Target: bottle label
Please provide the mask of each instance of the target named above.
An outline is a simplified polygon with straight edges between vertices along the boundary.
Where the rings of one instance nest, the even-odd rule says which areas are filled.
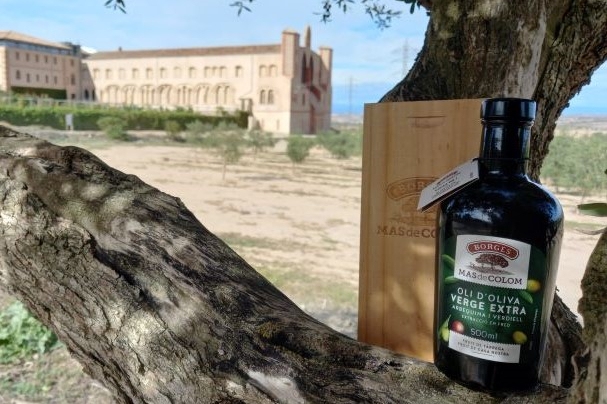
[[[445,240],[439,266],[439,325],[438,334],[439,342],[460,353],[487,360],[505,363],[527,363],[537,358],[540,340],[545,277],[546,260],[542,252],[530,245],[519,241],[504,238],[475,235],[461,235]]]
[[[479,172],[478,159],[475,158],[462,164],[428,185],[421,191],[418,203],[417,210],[425,211],[436,203],[454,193],[462,188],[471,184],[479,179]]]

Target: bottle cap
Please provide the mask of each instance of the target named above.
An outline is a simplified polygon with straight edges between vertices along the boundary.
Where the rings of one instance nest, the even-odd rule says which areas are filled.
[[[532,122],[535,120],[536,105],[535,101],[529,99],[515,98],[491,98],[483,101],[481,108],[481,120],[498,120]]]

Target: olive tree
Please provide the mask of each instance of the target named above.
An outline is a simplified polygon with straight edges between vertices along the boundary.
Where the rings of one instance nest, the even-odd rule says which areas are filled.
[[[6,129],[1,130],[0,283],[27,305],[38,318],[53,329],[88,373],[108,386],[120,403],[284,403],[323,402],[339,403],[510,402],[600,402],[606,400],[606,372],[600,372],[606,357],[607,233],[601,237],[585,271],[581,309],[585,322],[582,336],[575,316],[556,298],[552,314],[548,354],[542,378],[545,382],[538,390],[497,397],[465,389],[442,376],[433,366],[346,338],[306,315],[208,230],[177,200],[109,167],[85,151],[74,148],[61,148]],[[424,8],[430,16],[423,48],[409,73],[381,101],[421,100],[512,96],[534,98],[538,105],[530,163],[532,176],[538,176],[559,115],[607,56],[607,5],[606,0],[529,0],[525,1],[447,0],[384,1],[324,0],[321,4],[328,17],[335,9],[361,5],[380,21],[394,22],[395,12],[386,5]],[[127,7],[124,1],[107,0],[107,6]],[[249,8],[254,0],[235,2]]]

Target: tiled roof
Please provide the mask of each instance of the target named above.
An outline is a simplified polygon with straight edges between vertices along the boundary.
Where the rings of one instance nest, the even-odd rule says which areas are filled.
[[[234,55],[249,54],[272,53],[280,53],[281,46],[278,44],[273,45],[261,45],[239,46],[214,47],[200,48],[182,48],[168,49],[146,50],[133,50],[103,51],[92,54],[87,58],[92,60],[107,59],[140,58],[167,57],[194,56],[213,56]]]
[[[18,42],[28,43],[38,45],[70,50],[71,49],[69,46],[59,43],[49,41],[30,36],[14,31],[0,31],[0,40],[10,40]]]

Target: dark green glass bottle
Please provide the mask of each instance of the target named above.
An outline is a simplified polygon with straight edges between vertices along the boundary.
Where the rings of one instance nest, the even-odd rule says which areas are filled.
[[[510,97],[484,100],[480,110],[483,125],[478,180],[442,201],[439,209],[437,243],[435,338],[435,363],[438,369],[456,381],[474,388],[492,391],[526,390],[535,387],[538,382],[552,304],[563,229],[563,212],[559,203],[545,188],[529,179],[526,173],[531,127],[535,117],[535,101]]]

